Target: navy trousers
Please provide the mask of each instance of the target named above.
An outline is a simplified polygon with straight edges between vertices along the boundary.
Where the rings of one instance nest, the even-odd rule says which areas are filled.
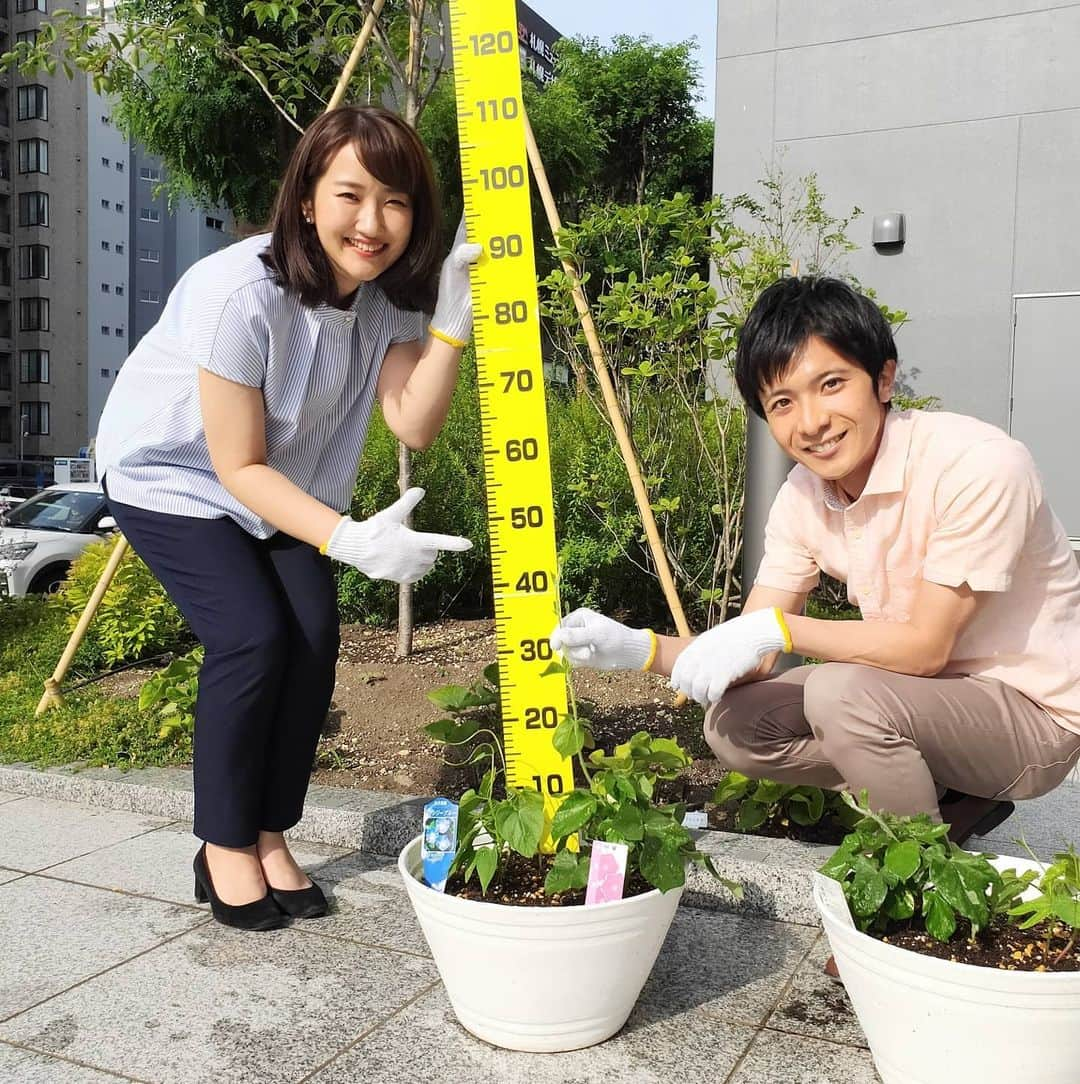
[[[128,541],[165,588],[206,650],[199,681],[194,732],[195,836],[228,848],[254,845],[260,830],[282,832],[300,820],[318,739],[331,702],[339,644],[339,627],[331,562],[312,547],[280,532],[266,540],[255,539],[229,518],[201,519],[145,510],[109,500],[109,508]]]

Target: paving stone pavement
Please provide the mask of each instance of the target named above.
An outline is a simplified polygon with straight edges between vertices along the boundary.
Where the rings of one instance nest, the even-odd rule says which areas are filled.
[[[480,1082],[679,1084],[869,1084],[879,1080],[843,990],[820,974],[827,947],[818,928],[682,906],[640,1001],[623,1031],[602,1045],[572,1053],[536,1055],[502,1051],[477,1040],[457,1024],[391,859],[323,844],[294,843],[294,851],[331,897],[331,915],[268,933],[243,933],[220,927],[192,897],[190,824],[51,798],[0,792],[0,1080],[14,1084],[105,1084],[117,1081],[280,1084]]]

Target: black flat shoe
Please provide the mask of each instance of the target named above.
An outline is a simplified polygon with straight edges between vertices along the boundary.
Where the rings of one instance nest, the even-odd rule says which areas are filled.
[[[973,835],[984,836],[997,827],[1015,811],[1015,805],[1011,801],[986,799],[949,790],[939,803],[939,809],[943,822],[949,825],[948,838],[962,847]]]
[[[281,926],[285,916],[271,897],[270,891],[260,899],[241,905],[230,905],[221,900],[215,892],[206,862],[204,843],[195,856],[193,863],[195,880],[194,893],[196,901],[201,903],[209,901],[214,919],[224,925],[244,930],[257,931],[273,929]]]
[[[313,882],[309,887],[296,890],[281,890],[270,887],[269,894],[278,907],[288,916],[302,919],[320,917],[326,914],[328,909],[328,902],[320,887]]]

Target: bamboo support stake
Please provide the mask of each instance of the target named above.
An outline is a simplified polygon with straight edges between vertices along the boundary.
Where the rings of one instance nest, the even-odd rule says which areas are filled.
[[[330,111],[340,105],[343,99],[349,82],[373,32],[378,17],[386,0],[374,0],[362,28],[355,41],[349,57],[345,65],[326,110]]]
[[[609,373],[606,358],[576,269],[564,258],[561,266],[573,285],[573,296],[601,391],[628,473],[635,498],[665,597],[679,634],[687,637],[692,635],[679,599],[658,531],[649,499]],[[529,120],[525,116],[524,124],[528,156],[553,236],[557,242],[561,229],[561,222]],[[686,697],[680,693],[677,703],[685,703]]]
[[[127,539],[120,534],[98,581],[52,675],[45,681],[45,690],[36,708],[35,716],[39,716],[51,706],[58,706],[63,702],[59,687],[91,621],[119,566],[128,548]]]

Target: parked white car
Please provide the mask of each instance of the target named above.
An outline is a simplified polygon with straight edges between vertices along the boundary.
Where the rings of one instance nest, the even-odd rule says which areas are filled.
[[[100,540],[116,527],[115,521],[108,513],[106,499],[98,483],[72,483],[49,487],[11,508],[0,521],[0,595],[21,596],[30,593],[51,593],[59,588],[72,562],[91,543]]]

